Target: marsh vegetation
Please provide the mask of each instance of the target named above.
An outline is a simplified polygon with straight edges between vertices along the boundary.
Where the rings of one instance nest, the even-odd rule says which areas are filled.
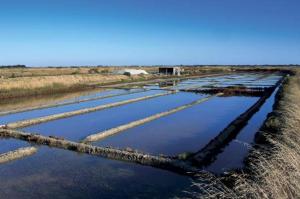
[[[126,197],[147,196],[158,196],[167,190],[165,197],[222,198],[287,198],[298,197],[299,166],[297,128],[299,121],[298,104],[297,100],[300,92],[300,79],[299,72],[291,73],[281,86],[281,81],[288,71],[275,67],[258,69],[233,67],[227,68],[222,66],[209,69],[205,67],[187,68],[182,78],[154,75],[147,77],[108,74],[109,70],[101,73],[100,68],[86,68],[54,69],[36,69],[36,76],[28,72],[35,69],[17,68],[1,69],[15,73],[13,78],[7,73],[1,80],[1,92],[11,97],[27,95],[44,89],[55,94],[59,91],[48,89],[53,85],[62,90],[78,86],[85,90],[87,85],[107,85],[110,89],[104,88],[89,91],[84,94],[59,96],[54,104],[44,99],[35,103],[28,103],[29,107],[24,108],[19,104],[13,105],[14,101],[1,104],[2,109],[0,117],[1,127],[0,131],[2,146],[0,157],[4,157],[5,162],[0,169],[17,168],[35,163],[34,167],[38,168],[34,174],[37,178],[32,178],[25,173],[12,175],[6,175],[12,184],[17,184],[26,179],[26,187],[36,186],[46,191],[47,183],[43,175],[51,175],[52,182],[50,189],[59,190],[58,194],[71,196],[70,190],[78,190],[78,194],[89,194],[104,193],[113,197],[115,192],[122,193],[126,192]],[[134,186],[126,191],[115,178],[118,172],[106,178],[108,187],[90,185],[82,189],[81,185],[89,183],[91,178],[98,179],[93,182],[104,182],[100,172],[84,172],[80,175],[75,171],[83,168],[94,170],[90,162],[95,162],[103,171],[116,165],[123,173],[131,172],[131,180],[145,183],[136,190]],[[244,153],[235,153],[239,160],[245,161],[231,164],[229,169],[224,166],[233,158],[233,154],[227,152],[232,143],[245,146]],[[142,171],[150,166],[156,169],[147,171],[152,173],[153,190],[148,190],[149,186],[140,176]],[[5,158],[17,154],[19,148],[21,152],[25,147],[33,147],[38,149],[31,155],[27,154],[21,159]],[[68,164],[60,168],[54,164],[50,164],[49,160],[62,162],[71,157],[72,164]],[[10,191],[12,187],[7,185],[6,196],[18,195],[22,190]],[[245,127],[247,128],[245,142],[237,142]],[[218,171],[208,169],[211,164],[217,164]],[[177,186],[171,183],[172,179],[179,179]],[[69,186],[64,191],[60,188],[66,185],[66,179]],[[272,106],[275,101],[274,108],[266,109],[263,106]],[[16,88],[20,88],[22,92],[14,94]],[[161,179],[161,169],[167,178]],[[81,180],[80,184],[75,184],[77,177]],[[28,193],[24,197],[32,196],[36,193]],[[60,176],[50,171],[60,171]],[[25,70],[18,75],[16,70]],[[258,111],[260,117],[254,117]],[[53,72],[46,75],[44,71]],[[221,155],[224,161],[220,162]],[[104,168],[103,165],[111,165]]]

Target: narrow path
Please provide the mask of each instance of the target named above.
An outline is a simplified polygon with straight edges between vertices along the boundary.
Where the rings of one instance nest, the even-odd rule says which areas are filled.
[[[33,154],[37,152],[37,148],[35,147],[23,147],[25,148],[20,148],[16,150],[7,152],[2,154],[0,154],[0,164],[6,163],[14,160],[22,158],[33,155]]]
[[[128,129],[138,126],[143,124],[160,118],[177,112],[191,107],[195,105],[199,104],[208,100],[216,96],[221,96],[222,94],[223,93],[219,93],[212,96],[210,96],[200,99],[188,104],[183,105],[167,111],[152,115],[148,117],[131,122],[105,131],[88,136],[82,141],[85,142],[92,142],[97,141],[121,132]]]
[[[187,86],[183,88],[178,89],[179,91],[188,92],[195,92],[195,90],[197,91],[199,89],[204,87],[207,88],[212,88],[212,87],[221,83],[223,84],[224,83],[232,81],[236,81],[234,80],[229,78],[225,80],[224,80],[221,82],[208,83],[208,84],[197,86],[198,85],[194,86]],[[254,82],[260,78],[262,77],[260,76],[255,79],[250,81],[253,82]],[[234,82],[233,85],[236,85]],[[272,75],[267,75],[270,76]],[[247,76],[249,76],[248,74]]]
[[[129,92],[117,94],[111,94],[109,95],[96,97],[84,99],[67,102],[51,104],[44,105],[32,107],[21,109],[17,109],[9,111],[1,112],[0,111],[0,116],[17,113],[29,111],[40,109],[55,107],[56,107],[73,104],[90,101],[102,99],[114,97],[120,96],[137,93],[148,91],[145,89],[142,90]]]
[[[32,133],[27,133],[20,131],[13,130],[0,128],[0,136],[5,137],[13,138],[35,143],[63,149],[68,150],[99,156],[115,160],[118,160],[135,163],[143,165],[150,166],[163,169],[168,170],[184,175],[193,176],[197,173],[199,173],[198,169],[190,166],[188,162],[185,162],[181,160],[170,157],[155,156],[147,154],[134,151],[130,151],[112,148],[94,146],[82,143],[79,143],[59,138],[43,136],[38,134]]]
[[[62,113],[47,116],[43,117],[26,120],[9,123],[5,125],[8,128],[15,129],[37,124],[46,122],[59,119],[70,117],[87,113],[101,110],[110,108],[127,104],[140,101],[158,97],[173,94],[176,92],[164,92],[166,93],[161,93],[148,96],[141,97],[123,101],[106,104],[90,108],[81,109],[79,110]]]
[[[173,77],[161,78],[149,80],[143,81],[133,82],[123,83],[119,83],[102,86],[96,86],[99,88],[123,88],[129,86],[135,86],[147,84],[152,83],[169,82],[167,81],[179,80],[190,79],[206,77],[211,77],[225,75],[223,74],[217,73],[214,73],[210,74],[206,74],[190,76],[178,77]]]
[[[197,165],[209,164],[214,158],[222,149],[223,147],[229,143],[232,139],[236,137],[236,136],[245,125],[247,125],[248,120],[256,113],[265,102],[272,94],[276,88],[280,85],[283,80],[284,82],[284,77],[276,83],[276,85],[266,91],[262,97],[253,105],[246,111],[239,116],[233,121],[222,131],[212,140],[203,148],[191,156],[190,155],[189,161],[190,161]]]

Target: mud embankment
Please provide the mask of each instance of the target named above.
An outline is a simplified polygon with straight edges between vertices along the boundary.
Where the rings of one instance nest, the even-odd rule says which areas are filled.
[[[161,93],[153,95],[141,97],[123,101],[107,104],[102,105],[90,108],[87,108],[63,113],[51,115],[43,117],[26,120],[20,121],[15,122],[6,124],[6,127],[9,128],[13,129],[20,128],[28,126],[46,122],[59,119],[70,117],[87,113],[101,110],[119,106],[144,100],[145,100],[157,97],[168,95],[175,93],[176,92],[164,92],[166,93]]]
[[[125,88],[131,88],[131,86],[143,86],[147,84],[160,83],[162,83],[172,81],[178,81],[187,79],[191,79],[207,77],[215,77],[225,75],[221,73],[212,73],[208,74],[205,74],[189,75],[177,77],[171,76],[158,76],[160,77],[155,79],[143,81],[127,82],[112,84],[105,85],[101,86],[97,86],[100,88],[116,88],[120,89]]]
[[[247,123],[248,121],[260,108],[271,95],[278,86],[284,79],[283,77],[272,89],[268,89],[260,99],[252,106],[245,112],[242,114],[228,125],[223,131],[221,131],[219,135],[212,140],[202,149],[190,157],[190,161],[191,161],[195,164],[200,165],[209,164],[219,152],[221,152],[222,148],[230,142],[240,131]]]
[[[7,152],[2,154],[0,154],[0,164],[6,163],[11,161],[15,160],[29,156],[30,156],[37,152],[37,148],[35,147],[23,147],[25,148],[20,148],[16,150]]]
[[[47,145],[53,147],[89,154],[103,157],[111,159],[125,161],[164,169],[179,173],[181,174],[193,176],[198,170],[195,168],[190,166],[188,163],[171,157],[155,156],[134,151],[123,150],[112,148],[107,148],[69,141],[64,139],[53,137],[48,137],[37,134],[27,133],[21,131],[17,131],[8,129],[0,129],[0,136],[24,140],[30,142],[43,145]]]
[[[259,97],[263,96],[265,92],[269,92],[275,89],[273,88],[275,87],[265,88],[250,88],[238,86],[233,86],[235,87],[216,87],[218,88],[213,87],[209,88],[193,89],[184,89],[180,91],[191,92],[192,92],[208,94],[213,94],[222,92],[224,95],[225,96],[255,96]]]
[[[34,110],[47,108],[56,107],[73,104],[90,101],[102,99],[114,97],[131,94],[143,92],[147,91],[145,90],[147,89],[142,89],[144,90],[128,92],[119,94],[111,94],[109,95],[96,97],[79,100],[75,100],[73,101],[61,103],[51,104],[44,105],[32,107],[21,109],[12,110],[10,111],[0,112],[0,116],[4,115],[17,113],[22,112],[30,111]]]
[[[128,129],[141,125],[146,123],[160,118],[166,116],[180,111],[191,107],[195,105],[199,104],[208,100],[216,96],[221,96],[222,94],[220,93],[218,94],[200,99],[188,104],[172,109],[171,110],[159,113],[145,118],[131,122],[127,124],[121,125],[117,127],[95,134],[89,136],[84,139],[83,142],[92,142],[97,141],[121,132]]]

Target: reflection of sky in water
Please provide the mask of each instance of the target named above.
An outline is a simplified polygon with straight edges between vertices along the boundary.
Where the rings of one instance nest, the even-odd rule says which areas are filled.
[[[158,91],[152,90],[154,91],[148,91],[119,96],[108,98],[90,101],[79,103],[72,104],[56,107],[47,108],[30,111],[22,112],[8,115],[0,116],[0,124],[5,124],[11,122],[28,119],[46,116],[49,115],[55,114],[72,111],[81,109],[85,108],[89,108],[97,106],[106,104],[125,100],[142,97],[156,94],[164,92],[162,91]]]
[[[31,145],[27,142],[19,140],[6,138],[8,139],[4,138],[0,138],[0,153],[5,153],[10,151],[15,150],[22,147],[27,147]]]
[[[255,134],[256,134],[266,118],[268,113],[272,111],[272,107],[274,103],[276,92],[276,90],[269,99],[263,105],[257,113],[255,113],[253,117],[249,120],[247,124],[239,133],[235,139],[231,142],[224,148],[222,153],[217,156],[215,161],[205,169],[219,174],[227,170],[232,169],[239,168],[243,167],[243,162],[244,158],[248,155],[249,150],[254,141]]]
[[[113,89],[111,90],[107,90],[93,93],[76,97],[74,98],[62,101],[60,103],[72,102],[80,100],[85,100],[98,97],[102,97],[112,95],[122,94],[126,94],[126,93],[134,91],[138,91],[138,89],[127,90],[123,89]]]
[[[155,154],[160,154],[175,155],[184,152],[195,152],[199,150],[203,147],[222,130],[232,121],[257,101],[258,98],[252,97],[216,97],[205,102],[184,110],[161,118],[134,128],[128,130],[94,143],[95,145],[106,146],[110,146],[123,148],[128,147]]]
[[[181,190],[190,185],[187,177],[175,174],[167,171],[139,165],[132,163],[128,163],[106,159],[97,156],[93,156],[42,146],[37,153],[31,156],[4,164],[0,164],[0,179],[0,188],[1,198],[20,198],[24,199],[37,197],[42,198],[138,198],[169,198],[182,191]]]
[[[151,198],[155,197],[168,198],[181,191],[184,187],[189,186],[189,179],[166,171],[143,166],[105,159],[78,153],[41,146],[36,154],[4,164],[0,164],[0,178],[5,180],[0,181],[0,193],[3,198],[30,198],[38,195],[42,198],[56,198],[63,195],[69,198],[76,197],[127,198]],[[258,100],[254,97],[216,97],[206,102],[128,130],[94,143],[94,145],[119,147],[123,148],[128,147],[155,154],[162,154],[176,155],[183,152],[194,152],[199,150],[203,147],[232,121]],[[178,93],[133,103],[104,110],[48,122],[25,128],[24,131],[36,132],[45,135],[54,135],[73,140],[80,140],[89,135],[158,113],[172,109],[204,97],[204,95],[189,93]],[[274,98],[271,98],[249,121],[248,125],[240,132],[235,141],[231,142],[217,158],[215,162],[207,168],[211,171],[221,172],[225,169],[241,167],[243,159],[247,155],[248,150],[243,143],[249,143],[253,142],[255,132],[259,129],[268,112],[272,110]],[[165,92],[154,90],[132,94],[92,101],[13,114],[0,117],[0,123],[4,123],[43,116],[86,108],[114,102]],[[244,84],[248,86],[269,86],[274,84],[282,77],[274,75],[270,76],[234,74],[220,77],[212,77],[183,80],[171,88],[180,88],[199,87],[212,84],[225,85]],[[0,154],[23,147],[32,145],[23,141],[1,138],[0,143]],[[111,90],[78,97],[70,100],[87,99],[106,95],[126,93],[128,90]],[[147,88],[159,88],[159,85],[148,85]]]
[[[38,132],[44,135],[54,135],[67,138],[67,139],[78,140],[82,139],[91,134],[97,133],[107,129],[140,119],[144,118],[157,113],[166,111],[177,107],[194,101],[204,97],[205,95],[190,93],[178,93],[159,97],[141,101],[107,109],[98,111],[63,119],[51,121],[44,123],[28,127],[23,130],[33,132]]]

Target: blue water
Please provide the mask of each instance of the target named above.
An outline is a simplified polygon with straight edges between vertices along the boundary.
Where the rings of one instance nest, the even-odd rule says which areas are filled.
[[[252,118],[248,122],[248,123],[239,133],[237,137],[224,148],[220,154],[216,157],[214,162],[205,168],[205,169],[218,174],[222,173],[231,169],[236,169],[241,168],[244,166],[243,162],[249,151],[254,143],[255,134],[258,132],[264,121],[267,117],[268,113],[270,113],[273,109],[273,105],[275,100],[275,96],[277,92],[277,88],[272,95],[267,100],[263,105],[258,112],[254,114]]]
[[[66,112],[73,111],[85,108],[89,108],[97,106],[115,102],[122,101],[130,99],[137,98],[145,96],[152,95],[164,92],[165,91],[158,91],[152,90],[154,91],[146,91],[144,92],[125,95],[108,98],[90,101],[72,104],[63,106],[47,108],[30,111],[1,116],[0,117],[0,124],[4,124],[21,120],[25,120],[40,117]]]
[[[120,148],[124,148],[128,147],[153,154],[160,154],[175,155],[184,152],[195,152],[199,150],[203,147],[222,130],[232,121],[257,101],[259,98],[249,97],[216,97],[200,104],[173,114],[125,131],[97,142],[93,143],[93,144],[101,146],[111,146]]]
[[[79,154],[74,152],[41,146],[36,154],[4,164],[0,164],[0,194],[1,198],[20,198],[24,199],[39,198],[47,199],[58,198],[121,198],[170,198],[179,193],[186,187],[190,185],[190,179],[167,171],[125,162],[109,160],[100,157],[83,154]]]
[[[15,150],[22,147],[27,147],[31,145],[27,142],[23,141],[10,138],[0,138],[0,153],[5,153],[10,151]]]
[[[125,162],[111,160],[102,158],[44,146],[40,146],[36,154],[0,165],[0,198],[134,198],[171,198],[190,185],[190,179],[167,171]],[[127,147],[154,154],[176,155],[185,152],[196,152],[202,148],[232,121],[259,99],[255,97],[216,97],[206,102],[128,130],[92,144],[103,146],[111,146],[121,148]],[[22,129],[26,131],[40,133],[44,135],[53,135],[76,141],[80,140],[92,134],[161,112],[166,111],[204,97],[204,95],[189,93],[178,93],[172,95],[164,96],[103,110],[44,123]],[[225,147],[212,164],[205,169],[216,173],[220,173],[233,168],[239,168],[243,166],[243,160],[254,141],[254,136],[266,117],[267,113],[271,111],[274,100],[274,94],[250,120],[248,124],[229,145]],[[0,124],[20,120],[33,118],[105,104],[159,93],[164,91],[149,91],[140,93],[75,104],[8,115],[0,117]],[[179,86],[192,86],[225,81],[242,82],[252,81],[261,76],[255,74],[247,75],[238,74],[207,79],[189,80],[179,84]],[[21,147],[30,146],[29,142],[0,138],[0,153],[4,153]],[[268,77],[257,82],[264,84],[277,82],[277,77]],[[107,92],[101,94],[96,93],[78,98],[82,99],[111,93]]]
[[[132,91],[137,91],[138,89],[127,90],[125,89],[113,89],[109,90],[106,90],[98,92],[94,92],[84,95],[83,95],[66,100],[60,102],[58,103],[73,102],[80,100],[86,100],[97,97],[104,97],[109,95],[124,94],[125,94]]]
[[[157,113],[169,110],[205,97],[206,95],[197,94],[189,93],[178,93],[176,94],[168,95],[141,101],[121,106],[85,114],[53,121],[32,126],[22,129],[29,132],[37,132],[44,135],[53,135],[67,138],[73,140],[80,140],[91,134],[93,134],[133,121],[144,118]]]
[[[254,85],[258,85],[262,84],[262,86],[267,85],[273,85],[278,81],[278,77],[273,75],[264,77],[263,75],[259,74],[241,74],[239,75],[226,75],[222,76],[210,77],[196,79],[186,80],[181,82],[176,86],[175,86],[171,88],[178,89],[187,89],[190,87],[194,88],[195,87],[211,86],[213,85],[217,87],[222,87],[232,85],[243,84],[248,85],[246,84]]]

